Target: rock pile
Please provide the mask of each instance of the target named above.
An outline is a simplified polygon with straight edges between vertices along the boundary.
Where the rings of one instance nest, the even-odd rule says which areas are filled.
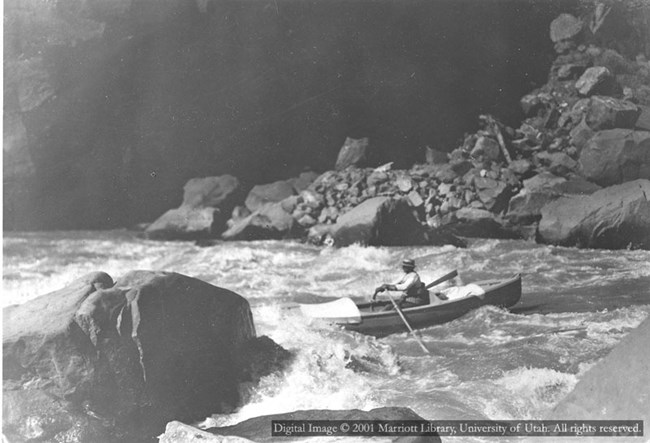
[[[363,167],[373,144],[367,139],[347,139],[340,152],[335,170],[253,188],[243,206],[236,207],[226,232],[222,234],[223,239],[307,238],[318,243],[330,241],[346,244],[355,241],[368,244],[411,244],[415,241],[429,244],[436,241],[459,243],[457,239],[440,233],[482,237],[534,238],[551,243],[566,244],[569,240],[546,236],[536,228],[545,213],[543,208],[561,197],[592,194],[601,188],[639,179],[650,179],[650,63],[642,54],[632,60],[607,47],[597,46],[599,29],[607,24],[607,12],[596,7],[587,18],[563,14],[550,24],[550,37],[558,54],[550,69],[547,83],[523,97],[521,103],[525,118],[517,129],[508,127],[489,114],[479,116],[479,131],[465,136],[460,146],[448,153],[427,148],[427,163],[414,165],[410,170],[393,170],[390,163],[376,168]],[[407,225],[417,236],[400,236],[383,239],[377,233],[387,230],[385,221],[391,217],[409,221]],[[644,245],[645,241],[624,243],[607,240],[589,242],[617,247]],[[346,214],[371,199],[375,202],[339,223]],[[381,216],[388,206],[378,198],[395,200],[390,217]],[[644,232],[645,227],[632,220],[633,232]],[[597,194],[603,198],[613,193]]]

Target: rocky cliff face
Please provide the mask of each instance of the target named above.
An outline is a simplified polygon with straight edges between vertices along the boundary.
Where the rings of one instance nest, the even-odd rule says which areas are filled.
[[[278,1],[268,2],[152,0],[12,0],[5,2],[4,224],[7,229],[104,228],[150,221],[182,201],[182,185],[190,178],[231,173],[248,184],[266,183],[297,174],[306,165],[320,171],[332,168],[337,152],[346,137],[369,137],[374,147],[370,165],[396,159],[397,167],[406,167],[423,157],[421,150],[426,144],[449,152],[464,132],[474,130],[477,114],[491,112],[508,121],[519,118],[518,99],[533,86],[543,83],[553,53],[547,37],[548,23],[569,5],[565,2],[366,2]]]

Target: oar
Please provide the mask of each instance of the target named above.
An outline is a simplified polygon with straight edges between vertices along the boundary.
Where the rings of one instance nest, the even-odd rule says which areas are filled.
[[[391,293],[387,293],[387,294],[393,305],[395,309],[398,313],[402,320],[425,353],[430,354],[430,352],[415,332],[408,322],[401,309],[390,294]]]
[[[350,298],[345,297],[334,301],[324,303],[312,304],[299,304],[302,313],[307,317],[334,320],[346,320],[349,322],[359,323],[361,320],[361,314],[357,306]]]
[[[426,285],[425,288],[428,289],[443,282],[451,279],[457,276],[458,274],[457,270],[455,270]]]

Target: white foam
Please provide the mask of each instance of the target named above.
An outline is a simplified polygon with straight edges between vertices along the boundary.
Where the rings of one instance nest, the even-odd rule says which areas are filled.
[[[546,368],[520,368],[504,373],[502,377],[494,381],[501,394],[493,398],[486,406],[486,411],[491,419],[518,419],[525,420],[542,419],[547,411],[553,407],[573,389],[578,380],[576,375],[561,372]]]

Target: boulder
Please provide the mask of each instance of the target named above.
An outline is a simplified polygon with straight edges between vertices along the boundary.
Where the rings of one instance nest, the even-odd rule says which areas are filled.
[[[203,430],[177,421],[172,421],[166,425],[165,433],[159,436],[159,443],[177,443],[181,442],[186,443],[254,443],[253,441],[242,437],[218,435]]]
[[[564,152],[542,152],[535,155],[538,161],[552,173],[561,176],[565,175],[575,170],[578,166],[578,162]]]
[[[389,197],[375,197],[365,201],[348,212],[340,216],[333,228],[332,235],[337,246],[345,246],[357,243],[368,245],[409,245],[422,244],[424,240],[424,229],[416,219],[409,204],[403,200],[394,200]]]
[[[455,159],[450,162],[450,166],[453,171],[457,176],[461,177],[468,173],[473,167],[473,163],[471,161],[459,159]]]
[[[424,205],[424,201],[420,195],[417,191],[413,190],[407,196],[407,197],[409,201],[412,206],[417,208],[422,206]]]
[[[400,192],[404,193],[408,193],[412,190],[414,185],[412,180],[410,176],[409,176],[405,174],[397,177],[396,182],[395,180],[395,185]]]
[[[576,175],[568,177],[569,179],[561,183],[554,185],[551,189],[563,195],[590,195],[603,188],[595,184],[586,180],[583,177]]]
[[[500,180],[505,182],[509,186],[512,188],[519,188],[521,185],[521,180],[513,170],[508,167],[502,167],[498,173]],[[528,171],[521,177],[523,178],[532,172]]]
[[[307,240],[311,243],[317,245],[324,245],[322,244],[331,245],[334,241],[332,235],[334,224],[318,224],[309,228],[307,235]]]
[[[588,196],[568,196],[562,197],[544,206],[541,211],[541,219],[538,232],[541,242],[566,246],[575,246],[593,248],[614,249],[633,248],[650,249],[650,202],[647,198],[650,194],[650,181],[641,179],[599,190]]]
[[[237,178],[229,175],[212,177],[194,178],[188,181],[184,187],[183,201],[180,207],[167,211],[145,229],[145,236],[150,239],[171,240],[195,240],[216,237],[226,228],[227,214],[230,214],[241,195],[241,187]]]
[[[520,100],[520,104],[523,111],[526,116],[529,117],[535,116],[549,108],[552,107],[553,99],[551,95],[547,93],[539,91],[535,91],[524,96]]]
[[[300,199],[302,200],[303,204],[311,208],[316,209],[321,207],[325,204],[323,195],[310,189],[306,189],[300,193]]]
[[[192,421],[220,411],[226,413],[241,404],[243,388],[281,366],[288,356],[287,352],[256,337],[250,309],[247,301],[235,293],[180,274],[164,272],[133,271],[113,283],[109,275],[99,272],[88,275],[60,290],[3,310],[3,433],[11,441],[111,441],[140,442],[149,441],[162,432],[166,423],[173,419]]]
[[[507,213],[507,217],[512,223],[519,224],[529,224],[539,220],[541,217],[541,209],[549,203],[555,200],[560,196],[556,193],[551,191],[537,192],[532,192],[524,187],[520,192],[511,198]]]
[[[304,215],[300,217],[297,221],[298,224],[303,227],[308,228],[318,223],[319,222],[323,222],[327,220],[321,220],[321,217],[319,217],[319,220],[314,219],[313,217],[308,214],[304,214]]]
[[[335,167],[336,170],[343,170],[350,166],[363,167],[367,160],[367,151],[369,143],[369,138],[354,139],[347,137],[344,144],[339,152]]]
[[[339,420],[354,421],[360,420],[369,421],[410,420],[420,421],[425,420],[409,408],[397,407],[384,407],[365,411],[356,409],[352,410],[306,410],[256,417],[232,426],[205,429],[212,434],[237,436],[259,442],[271,440],[272,422],[284,420],[316,420],[335,421]],[[440,436],[421,436],[395,437],[382,437],[382,440],[408,443],[441,442]],[[283,435],[282,439],[289,438]]]
[[[518,225],[536,223],[541,217],[541,209],[549,203],[564,195],[588,195],[600,189],[599,186],[587,181],[583,178],[578,176],[573,177],[568,180],[549,173],[543,173],[524,181],[524,186],[517,195],[513,196],[510,200],[507,215],[508,220]]]
[[[498,212],[506,207],[507,207],[507,202],[510,196],[510,188],[502,181],[487,177],[476,177],[474,181],[478,196],[480,200],[489,211]]]
[[[482,161],[497,161],[499,158],[501,152],[500,147],[497,141],[489,137],[483,136],[479,136],[470,154],[472,158],[479,159]]]
[[[586,96],[597,94],[609,95],[613,91],[615,83],[615,79],[609,70],[605,67],[601,66],[588,68],[576,82],[575,86],[579,94]]]
[[[557,127],[569,130],[569,131],[581,123],[584,119],[590,104],[590,98],[583,98],[576,101],[572,104],[567,104],[557,121]],[[542,141],[540,137],[535,137],[535,140],[538,144]],[[528,132],[533,132],[529,130]]]
[[[451,183],[459,176],[455,170],[452,164],[447,163],[447,164],[436,165],[437,167],[435,171],[433,176],[439,181],[445,183]]]
[[[536,191],[542,189],[549,188],[562,183],[566,182],[566,178],[558,176],[548,172],[543,172],[529,179],[523,181],[523,187],[531,191]]]
[[[530,172],[532,168],[532,165],[530,161],[526,159],[519,159],[517,160],[513,160],[507,167],[514,173],[520,176],[524,176]]]
[[[590,99],[585,118],[585,122],[592,130],[596,131],[605,129],[624,128],[634,128],[641,111],[634,103],[624,100],[603,96],[594,96]]]
[[[546,418],[552,420],[561,420],[569,417],[573,420],[643,420],[645,424],[650,423],[650,355],[647,351],[650,347],[650,319],[646,319],[643,323],[621,340],[612,351],[583,375],[572,392],[559,402]]]
[[[282,202],[276,203],[267,203],[247,217],[236,222],[227,230],[222,235],[223,240],[248,240],[279,239],[292,237],[296,235],[296,221],[292,215],[283,208]]]
[[[560,80],[576,80],[584,73],[587,68],[588,67],[583,64],[570,63],[559,66],[557,70],[557,78]]]
[[[315,172],[311,171],[307,171],[301,173],[298,177],[287,180],[292,186],[296,194],[300,194],[300,193],[308,188],[320,175]]]
[[[395,199],[388,197],[375,197],[365,201],[345,214],[340,215],[330,232],[336,246],[346,246],[356,243],[375,246],[389,246],[463,243],[454,238],[441,233],[434,235],[428,231],[418,220],[407,198]]]
[[[229,213],[234,207],[240,195],[241,187],[239,181],[236,177],[229,175],[217,176],[191,179],[184,185],[184,193],[182,206],[195,207],[193,208],[210,207],[221,208],[225,213]]]
[[[495,238],[515,238],[520,237],[512,231],[505,228],[497,219],[494,213],[483,209],[465,207],[454,212],[454,220],[446,226],[453,234],[464,237]]]
[[[425,157],[426,163],[433,164],[443,164],[448,162],[448,157],[447,153],[427,146],[425,153]]]
[[[453,193],[454,187],[453,185],[446,183],[441,183],[437,188],[437,194],[443,196],[451,195]]]
[[[564,12],[551,22],[550,27],[550,38],[555,43],[576,38],[582,30],[583,24],[581,20],[572,15]]]
[[[332,186],[338,182],[340,178],[338,172],[330,170],[325,172],[316,178],[309,188],[313,190],[321,192],[326,189]]]
[[[573,146],[577,148],[577,152],[581,152],[581,151],[594,134],[594,130],[589,127],[586,122],[584,117],[577,126],[570,130],[570,141]]]
[[[300,197],[297,195],[293,195],[281,201],[280,204],[284,211],[288,213],[293,213],[296,209],[301,201],[300,202]]]
[[[635,128],[641,130],[650,131],[650,106],[641,105],[643,106],[639,106],[640,112],[639,116],[635,124]]]
[[[378,171],[373,171],[366,177],[366,182],[368,187],[380,185],[387,182],[391,177],[388,172]]]
[[[507,218],[513,223],[520,225],[533,223],[539,220],[542,215],[541,211],[544,206],[564,195],[587,195],[592,194],[601,188],[601,187],[578,176],[567,179],[545,172],[524,181],[524,185],[517,195],[513,196],[510,200],[508,207]]]
[[[256,211],[266,204],[279,202],[291,196],[296,194],[293,184],[289,181],[277,181],[269,184],[257,185],[252,188],[245,200],[245,206],[252,212]]]
[[[165,240],[195,240],[216,237],[225,230],[227,218],[222,211],[218,208],[207,207],[199,208],[187,206],[182,206],[178,208],[169,210],[145,229],[145,236],[150,239]]]
[[[243,219],[251,215],[251,211],[244,206],[236,206],[233,210],[230,218],[227,222],[227,228],[230,228]]]
[[[582,174],[589,180],[602,186],[607,186],[641,178],[650,178],[650,132],[619,129],[600,131],[590,139],[580,153],[579,161]]]

